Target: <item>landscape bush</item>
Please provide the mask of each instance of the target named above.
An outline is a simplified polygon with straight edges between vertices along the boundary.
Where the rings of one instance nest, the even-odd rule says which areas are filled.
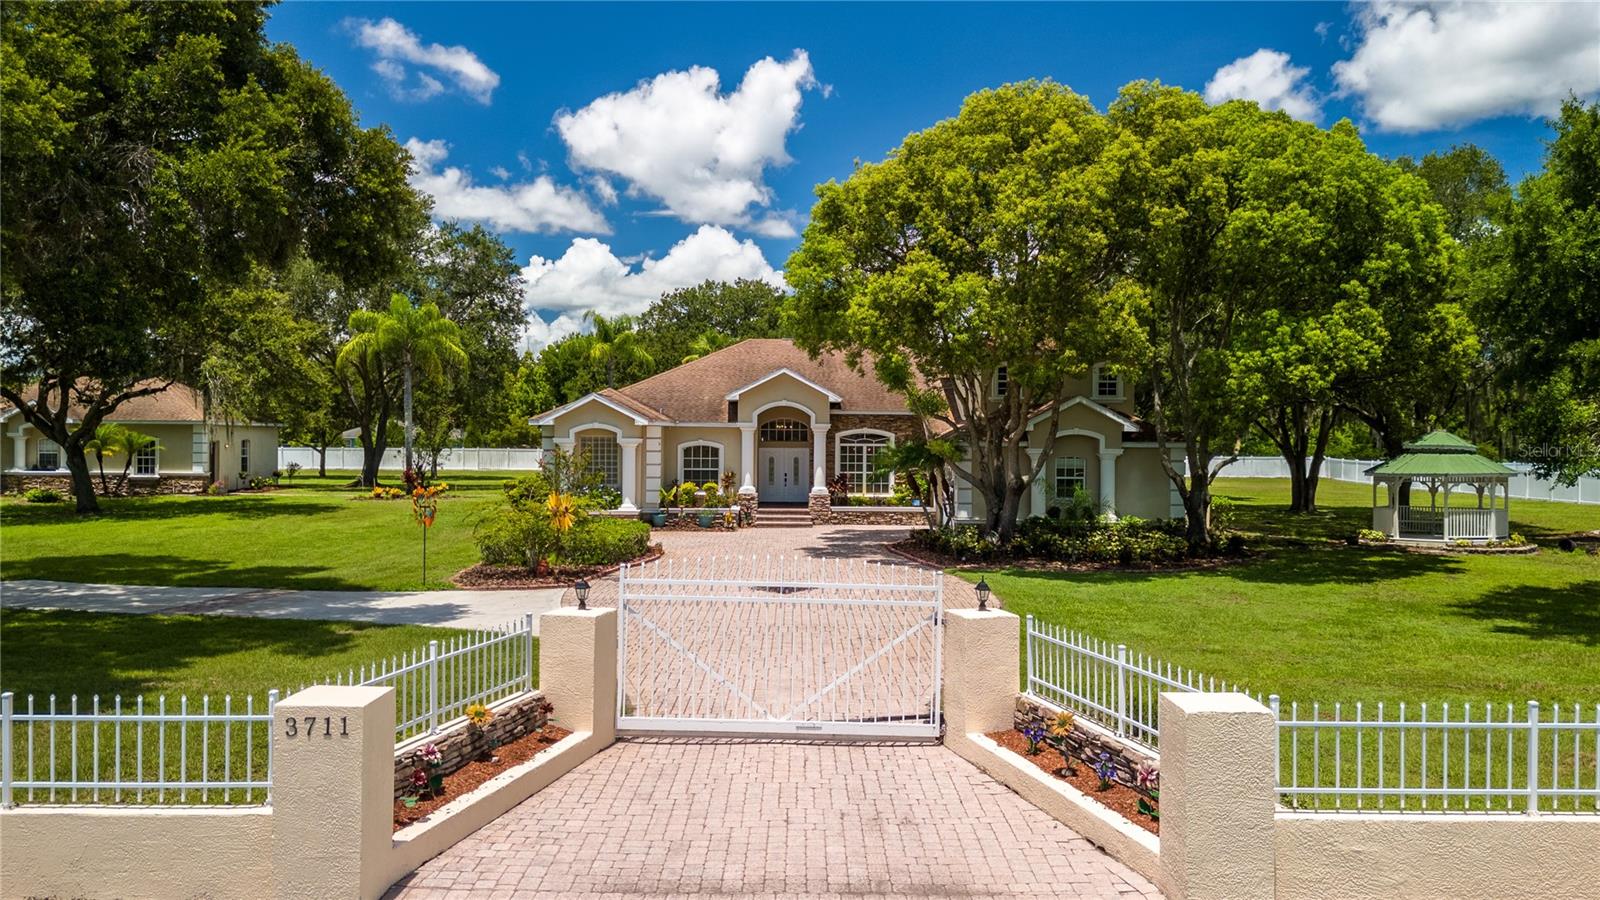
[[[588,517],[585,521],[568,533],[560,551],[560,564],[576,566],[596,566],[611,565],[640,557],[649,550],[650,525],[636,519],[620,519],[605,517]]]
[[[913,533],[913,538],[921,547],[966,561],[995,561],[1028,559],[1070,563],[1116,563],[1124,565],[1178,561],[1187,557],[1182,520],[1147,521],[1130,517],[1118,522],[1094,521],[1032,517],[1021,523],[1013,540],[1005,546],[983,535],[976,526],[921,530]]]
[[[59,503],[65,498],[59,493],[53,489],[35,487],[25,491],[23,495],[24,500],[29,503]]]

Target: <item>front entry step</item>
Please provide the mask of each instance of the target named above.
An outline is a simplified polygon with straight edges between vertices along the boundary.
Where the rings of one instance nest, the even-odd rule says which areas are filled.
[[[809,509],[779,508],[758,508],[755,519],[754,527],[783,527],[794,528],[803,527],[808,528],[812,526],[811,515]]]

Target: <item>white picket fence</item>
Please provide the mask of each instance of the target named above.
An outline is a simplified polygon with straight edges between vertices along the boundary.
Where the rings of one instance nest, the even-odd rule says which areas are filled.
[[[425,647],[341,673],[323,684],[394,687],[396,694],[396,744],[439,731],[464,715],[468,706],[475,704],[492,705],[533,689],[537,664],[534,615],[530,612],[517,621],[441,641],[433,640]]]
[[[1578,704],[1431,704],[1362,704],[1283,703],[1276,694],[1265,696],[1108,642],[1035,620],[1030,614],[1025,621],[1026,695],[1049,705],[1067,709],[1125,739],[1157,751],[1159,747],[1158,698],[1162,691],[1241,691],[1266,704],[1278,716],[1278,778],[1280,802],[1293,808],[1320,811],[1409,812],[1600,812],[1600,703],[1589,709]]]
[[[185,695],[170,705],[164,695],[149,705],[142,696],[126,707],[119,695],[104,705],[96,694],[83,707],[75,694],[63,705],[53,693],[37,708],[34,695],[27,695],[19,712],[13,692],[0,693],[0,807],[11,809],[20,791],[28,802],[268,804],[271,799],[271,745],[269,729],[279,692],[273,689],[261,703],[249,695],[236,702],[230,694],[214,704],[208,695],[195,704]]]
[[[540,448],[457,448],[448,448],[440,457],[439,471],[534,471],[540,468],[543,452]],[[303,471],[316,471],[319,466],[319,454],[315,448],[298,446],[279,446],[277,468],[284,472],[292,462],[298,464]],[[363,450],[358,447],[331,447],[326,450],[328,470],[359,471],[363,464]],[[380,463],[380,470],[401,472],[405,466],[403,448],[388,448]]]
[[[1160,693],[1167,691],[1246,691],[1235,685],[1138,653],[1130,653],[1125,644],[1113,644],[1058,626],[1036,621],[1031,614],[1025,620],[1025,648],[1028,694],[1057,707],[1070,709],[1119,736],[1153,749],[1160,744],[1157,717]]]
[[[272,763],[270,724],[278,698],[290,692],[271,691],[264,698],[159,697],[154,700],[90,697],[85,705],[75,694],[61,701],[53,694],[41,700],[26,694],[19,711],[12,691],[0,695],[0,806],[10,808],[19,797],[27,802],[260,805],[271,801]],[[537,664],[534,615],[501,626],[478,630],[344,672],[317,683],[339,685],[392,686],[396,692],[396,746],[448,728],[473,704],[493,705],[533,690]]]
[[[1600,476],[1581,476],[1573,486],[1564,486],[1550,480],[1536,478],[1531,473],[1533,467],[1526,463],[1511,462],[1505,464],[1521,473],[1510,477],[1507,490],[1512,499],[1527,499],[1586,504],[1600,504]],[[1222,470],[1222,478],[1289,478],[1289,465],[1282,457],[1246,456],[1236,460]],[[1365,471],[1383,461],[1337,458],[1326,458],[1323,463],[1320,477],[1332,480],[1370,484],[1371,479]],[[1470,490],[1470,486],[1462,485],[1455,489],[1463,491]]]

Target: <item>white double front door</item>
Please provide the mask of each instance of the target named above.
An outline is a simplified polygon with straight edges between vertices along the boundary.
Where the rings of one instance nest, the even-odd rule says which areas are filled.
[[[760,503],[806,502],[811,488],[809,460],[810,451],[802,447],[775,447],[759,449],[757,456],[758,466],[757,486]]]

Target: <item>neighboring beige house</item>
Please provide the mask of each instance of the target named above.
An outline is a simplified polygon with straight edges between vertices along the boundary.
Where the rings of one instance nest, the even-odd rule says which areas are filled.
[[[248,486],[250,478],[270,476],[277,464],[278,426],[269,424],[220,422],[208,418],[201,393],[185,384],[173,383],[161,392],[129,399],[104,418],[155,438],[158,446],[137,455],[129,472],[127,492],[137,494],[170,493],[199,493],[214,480],[230,490]],[[70,493],[70,477],[60,446],[28,423],[13,405],[0,405],[0,466],[5,492],[15,492],[39,485]],[[127,461],[120,456],[106,458],[107,481],[118,479]],[[98,466],[92,454],[86,454],[98,489]],[[69,421],[77,421],[82,414],[81,407],[69,409]]]
[[[545,449],[581,450],[623,498],[622,512],[655,511],[663,487],[680,481],[718,481],[723,472],[733,472],[746,505],[808,507],[812,521],[889,517],[889,511],[864,512],[861,507],[830,508],[827,481],[844,474],[854,494],[888,497],[893,491],[893,477],[873,472],[873,456],[881,449],[918,434],[918,425],[901,398],[874,378],[869,362],[862,373],[851,369],[839,353],[813,359],[787,339],[750,339],[625,387],[597,391],[529,420],[543,429]],[[1082,487],[1110,513],[1160,519],[1183,514],[1162,467],[1150,428],[1132,415],[1132,398],[1120,377],[1096,370],[1058,410],[1037,415],[1029,442],[1041,447],[1050,427],[1058,433],[1052,460],[1022,509],[1022,515],[1044,514],[1052,496]],[[981,499],[958,477],[957,512],[961,521],[982,518]]]

